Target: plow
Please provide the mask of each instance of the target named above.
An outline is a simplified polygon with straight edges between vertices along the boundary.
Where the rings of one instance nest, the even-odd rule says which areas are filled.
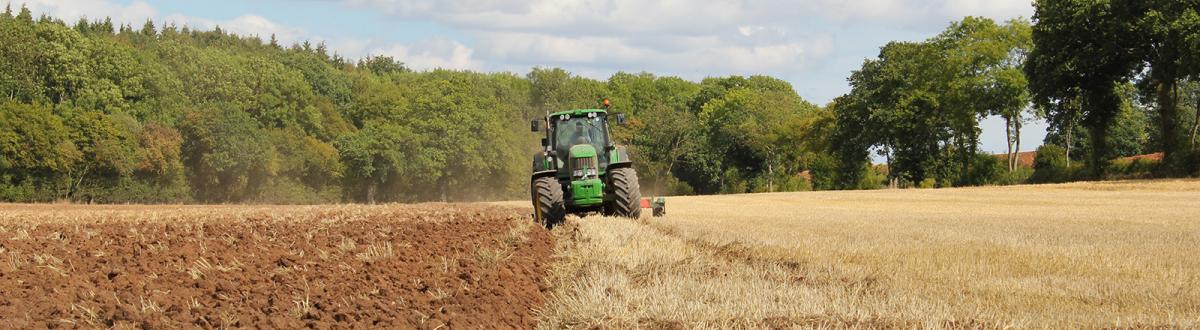
[[[665,205],[666,201],[665,197],[656,197],[652,198],[642,198],[640,202],[640,207],[644,209],[652,209],[652,216],[657,217],[661,217],[666,215],[666,210]]]

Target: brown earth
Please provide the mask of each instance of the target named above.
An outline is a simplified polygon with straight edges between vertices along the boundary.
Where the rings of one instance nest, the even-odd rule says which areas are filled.
[[[294,328],[365,327],[406,328],[530,328],[536,324],[534,311],[544,303],[545,277],[553,246],[552,236],[532,225],[526,209],[502,206],[441,204],[367,206],[83,206],[0,204],[0,319],[15,328],[90,327],[211,328],[236,327]]]

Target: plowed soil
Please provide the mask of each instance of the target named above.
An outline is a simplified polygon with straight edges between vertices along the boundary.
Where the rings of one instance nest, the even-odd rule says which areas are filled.
[[[478,205],[429,204],[372,206],[106,206],[0,205],[0,319],[6,328],[102,327],[201,328],[246,327],[285,328],[309,327],[460,328],[529,328],[535,325],[534,309],[543,305],[546,269],[553,247],[552,236],[532,225],[527,210],[513,207]]]

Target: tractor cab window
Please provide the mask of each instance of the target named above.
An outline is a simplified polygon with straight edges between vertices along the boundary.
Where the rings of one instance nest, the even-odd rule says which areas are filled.
[[[597,151],[599,164],[607,164],[607,158],[606,147],[608,143],[606,139],[607,131],[604,115],[600,113],[595,113],[591,116],[578,116],[565,119],[558,117],[554,124],[555,150],[558,159],[565,160],[569,159],[569,151],[572,146],[582,144],[591,144]]]

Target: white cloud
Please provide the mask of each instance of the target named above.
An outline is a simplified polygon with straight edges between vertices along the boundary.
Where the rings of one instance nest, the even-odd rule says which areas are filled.
[[[494,31],[518,31],[531,32],[553,30],[559,35],[651,32],[684,35],[703,35],[728,28],[749,27],[747,23],[787,25],[815,19],[841,23],[891,25],[903,28],[940,28],[950,21],[969,15],[1001,19],[1032,15],[1031,0],[764,0],[757,1],[721,0],[702,1],[680,0],[646,1],[634,0],[342,0],[351,6],[368,7],[405,19],[430,20],[461,28]]]
[[[358,7],[370,7],[406,19],[429,19],[463,28],[496,31],[519,31],[532,32],[552,29],[562,34],[590,34],[620,32],[633,33],[640,32],[647,33],[702,34],[736,22],[749,16],[740,0],[722,0],[708,1],[702,4],[686,0],[645,1],[635,0],[545,0],[523,1],[452,0],[448,1],[428,0],[401,1],[393,0],[346,0],[345,2]]]
[[[36,14],[46,14],[72,23],[82,17],[93,19],[111,17],[117,24],[129,24],[137,28],[148,19],[154,20],[157,25],[170,24],[201,29],[212,29],[219,26],[225,31],[245,36],[257,36],[265,40],[274,34],[280,44],[285,45],[307,41],[314,43],[325,42],[332,51],[352,59],[372,54],[390,55],[416,69],[446,68],[451,69],[481,69],[481,62],[473,57],[474,50],[457,41],[441,38],[435,38],[409,45],[401,44],[386,44],[370,40],[347,38],[330,38],[311,34],[302,29],[275,22],[261,15],[247,13],[228,20],[218,20],[175,13],[162,15],[154,7],[142,0],[136,0],[126,5],[109,0],[30,0],[26,5]]]
[[[512,61],[530,61],[564,63],[586,63],[602,61],[623,61],[651,55],[644,50],[625,44],[622,39],[610,37],[565,37],[546,34],[517,32],[500,32],[496,33],[481,33],[479,45],[490,57]]]
[[[765,30],[765,27],[760,25],[754,26],[739,26],[737,29],[740,34],[745,37],[750,37]]]
[[[789,33],[789,20],[796,19],[783,14],[795,10],[789,7],[776,10],[738,0],[720,0],[701,3],[685,0],[648,1],[632,0],[537,0],[531,1],[439,0],[346,0],[352,6],[373,8],[404,20],[429,20],[458,29],[474,37],[474,46],[490,68],[546,66],[565,66],[572,70],[631,71],[644,70],[697,78],[711,75],[765,73],[784,71],[794,72],[823,60],[832,53],[832,37],[826,32]]]
[[[328,46],[342,56],[351,59],[356,59],[361,58],[369,54],[371,47],[385,47],[382,45],[375,45],[371,40],[348,38],[341,38],[327,41]]]
[[[285,43],[298,42],[302,42],[308,34],[304,30],[281,25],[273,22],[261,16],[252,14],[245,14],[228,21],[221,23],[221,27],[242,35],[255,35],[265,39],[274,34],[278,40]]]
[[[595,72],[600,79],[616,71],[647,71],[690,78],[734,74],[769,74],[787,78],[811,80],[813,72],[835,77],[822,85],[844,85],[844,73],[856,68],[861,58],[872,56],[877,45],[888,40],[933,36],[950,22],[971,14],[1000,20],[1032,15],[1031,0],[673,0],[650,1],[636,0],[336,0],[343,4],[409,22],[426,22],[455,32],[450,39],[445,35],[415,35],[416,42],[392,43],[361,36],[319,36],[328,29],[305,26],[322,31],[308,31],[276,22],[258,13],[244,13],[232,19],[219,20],[176,14],[162,15],[144,0],[122,4],[117,0],[28,0],[32,8],[68,20],[83,16],[109,16],[138,27],[147,17],[207,29],[218,25],[231,32],[268,38],[273,33],[284,45],[301,41],[325,42],[330,49],[351,60],[371,54],[389,54],[417,69],[439,68],[524,71],[534,66],[561,66],[573,72]],[[817,88],[815,82],[802,90],[817,91],[819,98],[830,98],[837,88]]]
[[[970,15],[987,17],[1001,21],[1017,17],[1031,18],[1034,12],[1031,4],[1032,0],[957,0],[946,3],[944,8],[947,16],[954,18]]]
[[[451,27],[467,33],[477,40],[474,45],[489,68],[512,67],[516,64],[534,66],[557,65],[572,69],[646,70],[687,76],[753,73],[797,73],[827,60],[836,53],[834,37],[839,27],[871,25],[893,29],[918,30],[932,35],[952,21],[967,15],[976,15],[1001,19],[1031,15],[1029,0],[813,0],[809,1],[765,0],[760,1],[720,0],[699,2],[686,0],[644,1],[630,0],[344,0],[348,5],[380,11],[403,20],[424,20]]]
[[[830,55],[833,47],[832,37],[827,35],[810,37],[800,41],[786,41],[754,43],[743,45],[724,37],[705,37],[683,38],[672,45],[633,43],[631,39],[612,37],[567,37],[544,34],[516,32],[500,32],[496,33],[482,33],[478,46],[486,57],[497,62],[509,64],[519,63],[529,66],[555,65],[576,68],[604,68],[610,71],[639,71],[644,70],[696,78],[712,75],[797,72]]]
[[[171,24],[206,30],[218,27],[225,31],[243,36],[256,36],[264,40],[269,39],[271,35],[275,35],[280,44],[285,45],[306,41],[317,42],[324,41],[324,38],[316,38],[308,34],[305,30],[276,23],[262,16],[254,14],[244,14],[228,20],[216,20],[179,14],[170,14],[155,20],[165,24]]]
[[[12,6],[17,7],[23,4],[36,14],[48,14],[69,23],[73,23],[83,16],[93,20],[110,16],[115,22],[119,22],[139,25],[147,19],[157,17],[157,11],[143,0],[136,0],[126,5],[113,3],[106,1],[84,0],[19,0],[10,2]]]
[[[109,0],[32,0],[31,8],[71,19],[84,15],[109,16],[136,26],[147,17],[207,29],[217,26],[242,35],[256,35],[264,39],[273,34],[284,44],[304,41],[325,42],[333,50],[352,59],[373,53],[387,53],[417,68],[495,69],[524,65],[563,65],[572,69],[645,70],[689,76],[750,73],[799,72],[836,54],[834,37],[837,25],[871,25],[920,30],[935,34],[950,21],[966,15],[980,15],[1000,19],[1032,14],[1028,0],[818,0],[802,1],[780,0],[717,0],[700,3],[688,0],[641,1],[629,0],[342,0],[351,6],[364,7],[406,20],[426,20],[464,32],[476,39],[472,45],[438,37],[411,44],[382,44],[376,40],[318,36],[301,29],[277,23],[257,14],[247,13],[228,20],[214,20],[177,14],[162,16],[143,0],[137,0],[126,5]]]
[[[902,28],[922,30],[940,30],[951,21],[959,20],[966,16],[981,16],[1003,21],[1020,16],[1028,18],[1034,13],[1030,0],[874,0],[838,1],[828,0],[815,7],[823,17],[845,24],[886,24]]]
[[[105,0],[30,0],[25,3],[35,14],[46,14],[73,23],[83,16],[93,20],[109,17],[117,24],[128,24],[138,29],[148,19],[153,20],[158,25],[169,24],[204,29],[210,29],[219,26],[228,31],[247,36],[255,35],[265,39],[274,34],[283,42],[298,42],[309,36],[302,29],[294,28],[275,23],[262,16],[251,14],[245,14],[229,20],[216,20],[179,14],[162,15],[150,4],[142,0],[136,0],[128,4],[121,4],[113,1]]]
[[[407,67],[418,70],[427,70],[434,69],[477,70],[481,68],[481,63],[472,57],[474,50],[456,41],[442,38],[437,38],[409,45],[394,44],[389,47],[372,51],[371,55],[384,55],[391,56],[405,63]]]

